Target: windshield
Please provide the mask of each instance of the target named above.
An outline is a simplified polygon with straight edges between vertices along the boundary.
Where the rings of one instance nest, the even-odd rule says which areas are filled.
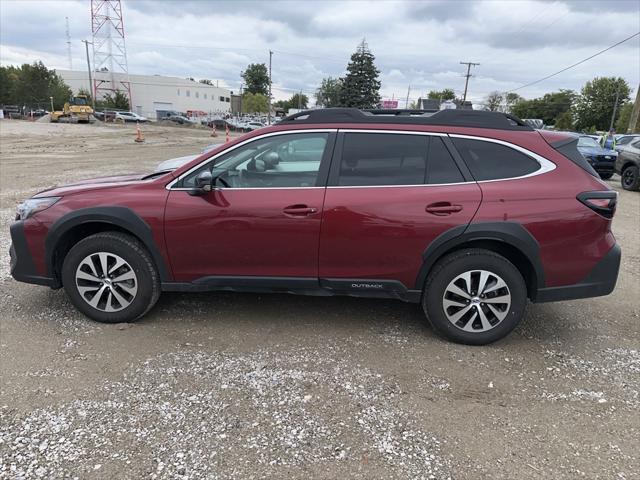
[[[596,147],[596,148],[600,146],[596,140],[590,137],[580,137],[578,140],[578,147]]]

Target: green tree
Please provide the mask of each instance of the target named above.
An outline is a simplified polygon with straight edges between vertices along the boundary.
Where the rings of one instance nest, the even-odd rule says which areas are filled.
[[[487,96],[485,100],[485,106],[488,110],[493,111],[501,111],[503,100],[503,96],[499,91],[494,91]]]
[[[446,88],[442,90],[432,90],[428,92],[427,97],[428,99],[445,101],[450,100],[455,100],[455,94],[454,89]]]
[[[306,94],[295,93],[290,99],[286,100],[282,100],[278,101],[273,104],[274,106],[282,108],[286,111],[290,109],[307,109],[309,100]]]
[[[364,39],[353,54],[347,68],[347,73],[343,81],[341,92],[341,104],[346,107],[352,107],[364,109],[377,107],[380,102],[380,89],[381,83],[378,77],[380,72],[375,66],[374,62],[375,58],[369,49]]]
[[[341,99],[342,79],[329,77],[323,79],[320,86],[317,90],[315,95],[316,97],[316,105],[324,107],[337,107],[342,106],[340,98]]]
[[[245,83],[245,92],[256,94],[261,94],[267,96],[269,91],[269,77],[266,65],[263,63],[261,64],[250,64],[241,75]]]
[[[0,67],[0,102],[4,104],[10,104],[34,106],[50,106],[50,97],[53,97],[54,107],[60,109],[71,95],[71,90],[54,70],[50,70],[41,62],[35,62],[31,64],[24,64],[19,67]]]
[[[242,113],[266,113],[268,110],[268,100],[267,96],[261,93],[257,93],[245,92],[242,98]]]
[[[102,108],[119,110],[128,111],[130,108],[129,100],[126,94],[117,89],[114,95],[108,94],[105,95],[103,100],[97,103],[97,107]]]
[[[633,108],[633,102],[627,102],[620,108],[620,112],[617,121],[615,125],[616,132],[621,133],[627,133],[628,129],[633,133],[638,133],[640,130],[640,125],[630,126],[631,115]]]
[[[514,105],[518,103],[523,100],[524,100],[520,95],[514,92],[509,92],[504,95],[504,109],[506,113],[511,113]]]
[[[618,92],[617,117],[620,113],[620,107],[629,100],[630,90],[629,86],[623,78],[617,77],[597,77],[592,80],[587,82],[582,89],[580,95],[577,99],[574,106],[574,111],[576,119],[576,127],[579,131],[593,125],[599,130],[607,130],[609,129],[616,99],[616,92]]]
[[[522,99],[513,104],[510,108],[511,112],[518,117],[522,118],[537,119],[542,119],[545,124],[554,124],[558,116],[572,108],[576,95],[572,90],[560,90],[560,91],[548,93],[542,97],[529,100]]]
[[[558,116],[555,121],[555,125],[554,125],[557,130],[573,130],[574,128],[573,114],[572,114],[571,110],[567,110]]]

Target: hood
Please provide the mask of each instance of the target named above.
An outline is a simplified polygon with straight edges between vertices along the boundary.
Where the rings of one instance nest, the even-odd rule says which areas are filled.
[[[617,152],[614,150],[605,149],[601,147],[589,147],[577,146],[578,150],[584,155],[606,155],[617,156]]]
[[[102,177],[83,180],[59,186],[55,186],[40,192],[33,197],[35,198],[53,196],[62,196],[85,191],[101,188],[108,188],[137,183],[149,179],[150,175],[149,173],[134,174]]]
[[[166,160],[158,164],[155,170],[156,172],[165,171],[169,171],[174,170],[199,157],[202,154],[197,154],[195,155],[189,155]]]

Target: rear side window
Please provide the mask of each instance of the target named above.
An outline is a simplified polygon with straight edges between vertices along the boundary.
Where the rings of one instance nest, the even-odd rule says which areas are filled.
[[[425,184],[438,184],[459,183],[465,181],[454,160],[445,145],[442,139],[438,137],[432,137],[430,142],[427,166],[427,175]]]
[[[599,176],[592,166],[587,161],[577,148],[578,142],[578,138],[573,138],[568,141],[564,141],[553,143],[552,147],[557,151],[594,177],[599,178]]]
[[[536,171],[541,168],[540,164],[534,159],[512,148],[493,142],[453,137],[452,141],[466,163],[474,177],[477,181],[513,178],[527,175]]]
[[[381,134],[371,133],[345,133],[344,142],[338,180],[338,185],[345,186],[410,185],[457,183],[465,180],[441,138],[422,135],[398,134],[385,133]]]

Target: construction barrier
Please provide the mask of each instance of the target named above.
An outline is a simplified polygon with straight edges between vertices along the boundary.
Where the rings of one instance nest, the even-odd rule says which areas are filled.
[[[145,141],[139,125],[139,122],[136,122],[136,137],[134,141],[137,143],[142,143]]]
[[[230,132],[228,124],[226,126],[226,138],[225,143],[228,143],[230,140]]]

